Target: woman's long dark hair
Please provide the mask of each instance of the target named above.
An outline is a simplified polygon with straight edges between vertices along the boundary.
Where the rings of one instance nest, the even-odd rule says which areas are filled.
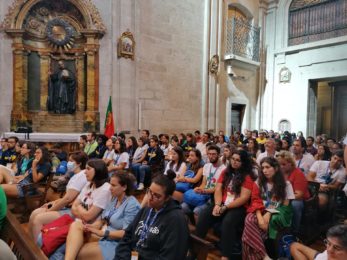
[[[232,189],[236,194],[240,194],[242,185],[247,175],[249,175],[254,181],[256,178],[253,172],[253,165],[252,160],[248,153],[246,151],[242,150],[237,150],[232,153],[232,156],[237,153],[240,157],[241,161],[241,165],[239,169],[233,169],[231,163],[229,164],[227,169],[226,170],[225,176],[223,180],[222,187],[223,190],[228,186],[231,180],[233,181],[232,184]]]
[[[202,157],[200,150],[195,149],[194,147],[193,149],[189,151],[189,153],[192,152],[195,154],[198,159],[196,163],[192,164],[191,162],[190,167],[190,171],[191,169],[194,173],[194,175],[196,175],[199,169],[202,168],[202,163],[201,165]]]
[[[40,165],[47,163],[51,162],[50,161],[50,156],[49,151],[46,147],[42,146],[41,146],[36,149],[40,149],[42,153],[42,156],[39,162],[39,164],[42,164]]]
[[[184,156],[183,149],[179,146],[172,148],[173,152],[174,150],[178,155],[178,160],[177,165],[175,171],[178,171],[180,169],[181,165],[184,161],[185,157]],[[172,160],[169,164],[169,169],[173,169],[174,163]]]
[[[319,160],[330,161],[331,157],[331,155],[332,155],[330,150],[328,146],[324,144],[320,144],[319,146],[318,144],[318,147],[321,146],[324,148],[324,152],[323,157]]]
[[[114,151],[118,154],[121,154],[125,152],[126,152],[126,144],[124,140],[120,138],[117,138],[116,142],[118,141],[120,145],[120,146],[119,150],[114,149],[116,150]]]
[[[263,163],[268,163],[269,165],[275,169],[275,173],[273,177],[272,176],[273,187],[272,192],[272,196],[274,196],[277,201],[280,201],[285,200],[286,196],[286,182],[284,176],[281,171],[281,169],[279,163],[275,158],[270,157],[266,157],[261,160],[260,165],[261,167]],[[265,176],[262,170],[261,170],[258,177],[258,181],[260,192],[260,194],[263,194],[267,186],[266,187],[268,180]]]
[[[108,170],[105,162],[101,159],[92,159],[87,162],[87,165],[95,170],[95,174],[91,183],[91,187],[93,184],[94,183],[96,188],[98,188],[108,181]]]

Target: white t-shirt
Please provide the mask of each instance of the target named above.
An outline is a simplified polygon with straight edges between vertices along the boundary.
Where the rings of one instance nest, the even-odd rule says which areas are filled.
[[[325,161],[319,160],[314,163],[310,169],[310,172],[315,172],[316,174],[315,181],[324,184],[326,184],[329,178],[330,169],[330,161]],[[332,175],[330,177],[333,180],[329,182],[329,184],[333,184],[337,181],[340,183],[345,183],[346,180],[345,169],[342,165],[339,169],[332,171]]]
[[[261,153],[257,155],[257,159],[256,160],[258,165],[260,165],[261,160],[266,157],[269,157],[268,152],[266,151],[263,153]],[[278,153],[279,152],[275,151],[275,156],[273,157],[277,157],[276,156]]]
[[[347,145],[347,134],[343,141],[343,144],[346,145]]]
[[[295,160],[297,168],[298,168],[306,175],[307,175],[311,167],[315,161],[314,157],[309,153],[305,153],[304,155],[303,153],[303,158],[299,160]]]
[[[119,165],[121,163],[126,163],[125,169],[129,168],[129,154],[127,152],[123,152],[123,153],[119,155],[120,154],[115,153],[113,157],[114,163],[114,165]]]
[[[206,147],[207,143],[203,144],[202,142],[198,142],[196,146],[196,149],[200,151],[202,156],[202,158],[206,164],[208,161],[207,153],[207,149]]]
[[[110,152],[110,150],[106,150],[103,156],[103,159],[113,159],[113,158],[115,155],[114,149],[113,148]]]
[[[179,169],[177,170],[176,171],[176,166],[178,165],[174,164],[172,168],[172,169],[176,174],[177,175],[181,172],[184,167],[186,167],[186,163],[184,162],[182,162]],[[168,170],[170,169],[170,164],[172,162],[167,163],[164,173],[166,175]]]
[[[135,160],[139,160],[147,150],[148,149],[148,145],[146,144],[141,147],[137,147],[137,148],[133,156],[133,161]]]
[[[170,143],[167,147],[165,145],[161,145],[160,148],[163,152],[164,156],[168,155],[169,151],[173,148],[172,147]]]
[[[77,191],[80,192],[84,188],[87,183],[86,175],[85,174],[85,170],[83,170],[78,173],[73,175],[69,181],[66,187],[66,190],[72,189]]]
[[[292,185],[291,184],[289,181],[286,181],[286,198],[284,199],[291,200],[295,199],[295,196]],[[266,208],[267,207],[271,206],[272,208],[276,208],[282,203],[279,201],[273,201],[270,199],[271,200],[269,205],[266,204],[268,204],[267,200],[264,200],[264,204]],[[271,192],[273,188],[273,184],[267,183],[267,189],[270,193]]]
[[[225,169],[226,168],[225,165],[221,164],[220,163],[218,167],[214,167],[212,163],[206,163],[203,168],[203,176],[205,176],[207,181],[206,184],[205,189],[214,188],[215,188],[217,182],[221,174]]]
[[[316,256],[314,259],[315,260],[328,260],[327,250],[324,251],[324,252],[317,255]]]
[[[101,186],[98,188],[94,189],[90,187],[90,182],[87,182],[87,183],[82,190],[78,197],[79,200],[89,209],[93,206],[95,206],[102,209],[105,209],[107,205],[110,201],[112,197],[110,190],[110,185],[107,181]]]

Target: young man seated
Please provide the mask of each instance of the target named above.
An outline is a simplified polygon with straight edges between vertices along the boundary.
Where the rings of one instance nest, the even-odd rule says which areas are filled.
[[[332,190],[336,190],[340,188],[344,184],[346,180],[345,170],[343,166],[343,160],[344,158],[342,149],[334,152],[332,156],[330,161],[316,161],[312,166],[307,176],[308,181],[311,181],[320,183],[319,204],[320,208],[324,208],[328,203],[328,192]]]
[[[319,253],[319,252],[311,248],[299,243],[293,243],[290,248],[291,256],[296,260],[301,260],[305,259],[312,260],[343,260],[347,259],[347,225],[338,225],[331,228],[327,231],[327,237],[324,241],[325,245],[326,245],[326,249],[323,253]]]

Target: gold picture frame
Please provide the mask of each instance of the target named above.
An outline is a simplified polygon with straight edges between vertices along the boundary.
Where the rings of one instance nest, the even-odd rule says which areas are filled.
[[[135,41],[132,33],[128,30],[122,34],[118,41],[118,47],[117,45],[118,51],[118,58],[122,57],[126,58],[130,58],[133,60],[134,60],[135,52]]]

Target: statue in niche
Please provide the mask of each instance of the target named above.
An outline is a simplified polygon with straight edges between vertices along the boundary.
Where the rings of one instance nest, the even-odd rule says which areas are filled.
[[[54,73],[50,72],[50,75],[48,89],[48,95],[47,106],[48,110],[58,114],[73,114],[76,109],[76,82],[74,74],[69,70],[65,66],[64,61],[58,61],[58,67],[59,67],[58,71]]]

